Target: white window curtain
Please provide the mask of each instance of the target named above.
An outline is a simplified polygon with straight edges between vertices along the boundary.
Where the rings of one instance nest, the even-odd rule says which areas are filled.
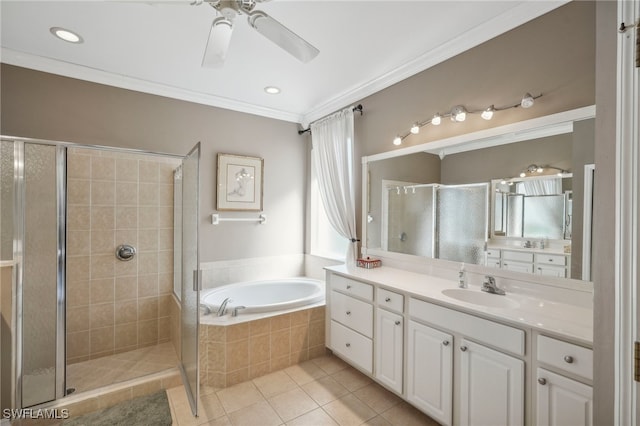
[[[349,108],[311,124],[312,144],[312,161],[317,175],[319,193],[329,221],[336,231],[351,242],[348,246],[346,257],[347,264],[354,264],[357,254],[357,243],[354,199],[355,195],[353,173],[354,139],[353,110]]]

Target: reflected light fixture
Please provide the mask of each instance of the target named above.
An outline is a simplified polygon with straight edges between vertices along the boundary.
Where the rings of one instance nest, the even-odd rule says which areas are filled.
[[[58,38],[67,42],[77,44],[83,43],[82,37],[78,34],[70,30],[64,28],[58,27],[51,27],[50,30],[51,33]]]
[[[420,127],[418,123],[414,123],[410,130],[411,133],[414,134],[418,134],[420,130]]]
[[[491,120],[495,111],[495,109],[494,105],[491,105],[481,113],[481,117],[485,120]]]
[[[277,87],[273,86],[268,86],[264,88],[264,91],[269,94],[278,94],[282,91]]]
[[[457,122],[462,122],[466,120],[466,117],[467,111],[464,106],[460,105],[459,105],[452,107],[451,114],[451,120]]]
[[[402,144],[402,138],[400,136],[396,136],[393,141],[393,144],[397,146]]]
[[[431,124],[436,125],[436,126],[441,124],[441,122],[442,116],[438,113],[436,113],[433,117],[431,121]]]
[[[534,104],[534,98],[531,94],[527,92],[523,97],[520,104],[522,108],[529,108],[533,106]]]

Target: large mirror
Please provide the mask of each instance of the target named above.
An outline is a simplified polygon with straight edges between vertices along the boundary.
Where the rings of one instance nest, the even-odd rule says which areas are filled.
[[[419,256],[545,276],[589,281],[591,266],[591,216],[594,151],[594,130],[593,107],[578,110],[507,126],[493,130],[491,135],[470,135],[364,158],[363,221],[365,225],[363,252],[368,255]]]

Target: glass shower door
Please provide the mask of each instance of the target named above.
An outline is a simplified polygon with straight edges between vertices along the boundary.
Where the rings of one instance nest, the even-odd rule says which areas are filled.
[[[199,392],[199,361],[198,357],[199,317],[199,296],[200,286],[199,259],[199,237],[199,173],[200,143],[198,143],[184,159],[182,163],[182,277],[181,300],[181,369],[184,383],[193,414],[197,415],[197,404]]]

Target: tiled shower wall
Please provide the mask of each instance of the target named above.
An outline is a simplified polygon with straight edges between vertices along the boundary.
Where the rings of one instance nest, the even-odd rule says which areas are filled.
[[[165,157],[82,148],[69,148],[67,161],[67,362],[72,363],[170,341],[169,315],[173,282],[173,171],[180,161]],[[127,262],[117,260],[115,256],[116,247],[121,244],[130,244],[137,248],[136,258]]]

